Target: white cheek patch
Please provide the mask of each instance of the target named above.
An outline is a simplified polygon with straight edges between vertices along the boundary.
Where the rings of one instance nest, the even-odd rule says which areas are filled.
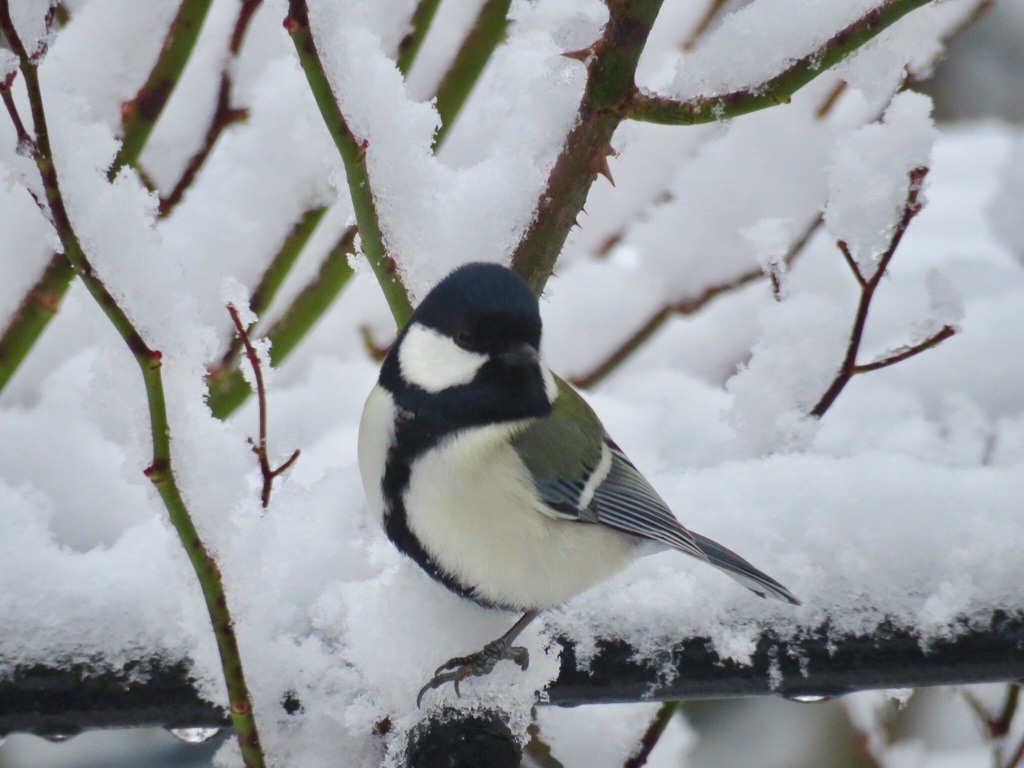
[[[489,357],[466,350],[456,345],[453,340],[437,331],[417,323],[410,326],[400,346],[398,358],[402,378],[408,383],[433,393],[471,382]]]

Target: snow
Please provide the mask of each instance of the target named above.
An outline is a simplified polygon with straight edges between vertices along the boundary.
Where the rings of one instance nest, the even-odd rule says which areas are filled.
[[[666,643],[689,635],[709,637],[721,655],[745,661],[766,626],[783,636],[828,622],[833,632],[869,632],[883,619],[919,631],[923,644],[1000,609],[1021,612],[1024,475],[1024,274],[1018,225],[1022,136],[1004,125],[934,129],[926,97],[906,92],[889,102],[904,63],[919,65],[957,13],[912,32],[909,21],[848,66],[864,68],[830,114],[815,115],[838,81],[828,73],[779,108],[695,130],[625,124],[615,137],[614,188],[598,180],[543,301],[546,359],[564,376],[589,372],[656,312],[753,272],[752,282],[666,324],[610,378],[586,395],[618,442],[688,526],[733,548],[788,586],[805,604],[798,609],[757,599],[712,569],[669,552],[647,558],[526,629],[529,671],[503,664],[488,678],[428,693],[419,712],[414,697],[437,665],[499,636],[516,620],[449,595],[394,549],[368,516],[354,456],[359,414],[377,373],[360,340],[361,326],[385,344],[395,329],[372,275],[362,266],[329,313],[279,372],[269,391],[271,464],[302,448],[298,463],[276,481],[270,509],[260,509],[260,472],[246,439],[255,433],[255,402],[222,424],[208,413],[203,375],[233,334],[225,301],[241,309],[294,223],[312,206],[331,206],[295,270],[307,277],[353,216],[343,170],[281,25],[285,3],[264,4],[235,70],[249,119],[226,132],[184,200],[166,220],[156,216],[156,198],[130,169],[105,180],[117,147],[118,105],[137,88],[163,37],[123,2],[89,0],[54,39],[41,72],[57,165],[69,214],[97,273],[161,359],[176,477],[201,535],[223,572],[264,743],[280,764],[327,765],[345,753],[353,764],[399,765],[406,733],[442,705],[507,708],[516,734],[524,738],[531,706],[558,671],[557,631],[576,637],[582,658],[600,635],[623,637],[652,665]],[[0,398],[0,675],[20,664],[80,661],[113,666],[138,657],[189,658],[203,694],[224,702],[219,660],[196,579],[144,469],[152,460],[149,415],[137,363],[91,296],[76,282],[60,312]],[[332,83],[366,151],[384,234],[415,297],[458,262],[507,259],[528,224],[583,91],[585,68],[560,54],[596,40],[606,14],[602,3],[561,0],[513,3],[511,30],[438,156],[429,150],[438,116],[426,97],[443,66],[443,44],[428,40],[419,84],[403,83],[391,59],[413,3],[350,2],[318,4],[313,21]],[[663,16],[641,80],[674,93],[708,93],[762,80],[863,13],[870,3],[759,0],[727,19],[675,68],[676,42],[690,33],[692,12]],[[860,289],[834,242],[845,238],[868,275],[906,196],[907,171],[928,163],[927,206],[911,225],[871,306],[859,362],[870,362],[952,323],[958,335],[902,364],[855,377],[820,422],[805,416],[832,380],[845,351]],[[57,245],[52,230],[23,188],[37,177],[6,119],[0,120],[0,319],[10,317]],[[179,174],[207,120],[234,3],[217,1],[196,55],[208,68],[187,78],[142,158],[162,189]],[[541,726],[563,764],[619,764],[654,712],[644,707],[541,713]],[[825,223],[785,273],[779,302],[763,277],[825,211]],[[678,717],[650,764],[677,764],[694,739]],[[278,313],[303,282],[293,275],[270,310]],[[894,766],[922,759],[908,746],[888,753]],[[302,712],[287,716],[279,704],[287,693],[301,700]],[[478,7],[467,1],[449,13],[461,25]],[[30,114],[19,77],[13,92],[23,118]],[[599,727],[607,750],[580,743]],[[218,758],[228,766],[240,761],[230,741]],[[385,715],[393,722],[387,738],[372,735]],[[772,18],[797,19],[782,31]]]
[[[539,737],[551,748],[551,754],[566,768],[619,768],[634,754],[640,741],[661,705],[656,703],[581,706],[573,709],[545,708],[538,710]],[[655,768],[680,765],[695,741],[695,735],[680,714],[673,717],[646,764]]]
[[[829,169],[829,198],[825,208],[825,223],[836,239],[845,242],[863,278],[868,281],[874,276],[880,258],[886,251],[908,196],[909,175],[914,169],[927,168],[935,132],[930,117],[931,103],[929,98],[912,92],[904,92],[895,97],[886,111],[880,124],[870,124],[853,132],[836,143]]]

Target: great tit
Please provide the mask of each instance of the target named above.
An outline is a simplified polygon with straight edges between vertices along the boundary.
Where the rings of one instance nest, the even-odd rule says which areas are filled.
[[[728,549],[686,529],[604,429],[597,415],[573,388],[550,372],[540,359],[541,325],[538,302],[524,280],[505,266],[473,262],[458,268],[438,283],[422,301],[384,359],[378,381],[365,403],[359,430],[358,458],[362,480],[372,511],[395,546],[451,591],[485,606],[524,612],[512,628],[479,652],[445,662],[419,693],[417,704],[427,690],[474,676],[488,674],[500,659],[509,659],[527,669],[528,651],[511,644],[533,618],[618,572],[641,554],[669,547],[714,565],[757,594],[799,605],[799,601],[782,585]]]

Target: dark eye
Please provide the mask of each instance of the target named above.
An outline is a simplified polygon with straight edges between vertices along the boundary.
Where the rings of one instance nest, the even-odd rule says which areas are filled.
[[[472,343],[474,339],[473,335],[469,330],[463,329],[457,332],[454,339],[457,345],[463,348],[469,347]]]

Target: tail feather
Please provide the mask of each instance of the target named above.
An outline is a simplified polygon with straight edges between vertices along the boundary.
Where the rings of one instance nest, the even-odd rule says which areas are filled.
[[[773,579],[727,548],[708,538],[696,533],[692,533],[695,544],[707,557],[710,563],[724,572],[739,583],[761,597],[775,599],[797,605],[802,604],[785,586]]]

